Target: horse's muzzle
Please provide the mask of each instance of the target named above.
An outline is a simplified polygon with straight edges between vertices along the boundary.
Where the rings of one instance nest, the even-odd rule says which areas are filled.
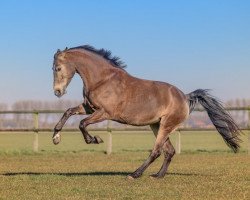
[[[54,92],[55,96],[60,97],[62,96],[62,92],[59,90],[55,90]]]
[[[64,95],[65,93],[66,95],[66,90],[65,89],[61,90],[58,89],[54,91],[55,96],[60,97]]]

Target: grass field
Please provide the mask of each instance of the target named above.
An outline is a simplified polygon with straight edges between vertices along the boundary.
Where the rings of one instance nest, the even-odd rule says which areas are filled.
[[[97,145],[87,145],[84,141],[83,136],[79,133],[62,133],[62,140],[60,144],[55,146],[52,142],[52,133],[39,133],[39,152],[73,152],[90,151],[105,152],[107,143],[107,132],[91,132],[92,135],[99,135],[104,141],[104,143]],[[216,132],[207,132],[183,132],[181,135],[181,142],[182,152],[186,153],[209,152],[223,152],[227,151],[230,152],[230,150],[224,142],[221,136]],[[151,131],[135,132],[123,131],[125,132],[112,132],[113,148],[113,152],[140,151],[149,151],[152,149],[155,139],[155,138]],[[0,154],[7,153],[25,153],[32,152],[34,133],[0,133]],[[241,152],[246,152],[248,148],[248,138],[249,132],[245,132],[241,138],[244,141],[241,144]],[[170,137],[172,142],[175,147],[176,145],[177,134],[173,133]]]
[[[33,135],[24,133],[20,134],[15,133],[7,134],[0,134],[0,199],[172,199],[250,199],[250,156],[246,153],[247,147],[247,132],[243,138],[242,149],[240,153],[236,154],[231,153],[218,134],[202,132],[203,133],[187,133],[182,135],[182,148],[184,153],[175,156],[169,168],[169,174],[163,179],[157,180],[149,178],[149,175],[159,170],[162,162],[162,157],[152,164],[140,179],[132,181],[125,178],[127,175],[135,170],[145,159],[148,155],[154,141],[154,137],[149,133],[139,133],[135,134],[127,133],[113,133],[113,153],[109,156],[104,153],[106,148],[105,143],[100,145],[86,145],[83,140],[80,134],[74,133],[65,133],[62,139],[62,143],[55,147],[51,141],[51,135],[47,133],[43,133],[39,135],[39,153],[32,153],[32,145]],[[98,133],[105,141],[106,133]],[[173,135],[171,140],[175,141],[175,135]]]
[[[0,199],[210,199],[250,199],[250,173],[249,168],[250,164],[250,160],[248,156],[244,154],[211,154],[207,153],[201,154],[187,154],[177,155],[170,166],[169,173],[164,179],[156,180],[152,180],[149,175],[157,171],[161,164],[162,159],[157,160],[145,173],[142,178],[133,181],[125,179],[127,175],[139,166],[148,155],[146,152],[132,152],[114,153],[110,157],[100,152],[83,152],[81,153],[68,153],[29,155],[1,155],[0,176]]]

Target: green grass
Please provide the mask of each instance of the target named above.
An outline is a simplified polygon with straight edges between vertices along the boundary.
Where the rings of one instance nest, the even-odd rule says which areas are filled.
[[[104,144],[94,145],[87,145],[84,141],[83,136],[79,133],[62,133],[62,140],[60,144],[55,146],[52,142],[51,138],[53,133],[39,133],[39,152],[73,152],[90,151],[105,152],[107,143],[107,132],[91,132],[92,135],[98,135],[104,140]],[[220,152],[231,151],[224,142],[220,135],[216,132],[183,132],[181,135],[182,152],[187,153],[210,152]],[[112,132],[113,143],[113,152],[140,151],[150,151],[152,148],[155,140],[154,136],[151,131],[141,132],[130,132]],[[32,153],[32,147],[33,143],[34,135],[33,133],[0,133],[0,153],[22,153]],[[243,141],[241,144],[241,152],[246,152],[248,148],[248,138],[249,132],[245,132],[245,134],[241,137]],[[174,146],[176,146],[176,142],[177,134],[173,133],[171,136],[171,140]]]
[[[0,155],[1,164],[0,167],[0,199],[23,199],[27,200],[32,199],[113,199],[169,199],[173,200],[178,199],[207,199],[211,200],[216,199],[250,199],[250,160],[248,155],[242,153],[238,154],[225,153],[217,154],[206,153],[192,154],[183,154],[175,156],[169,168],[169,174],[163,179],[157,180],[149,178],[149,175],[155,172],[160,168],[162,161],[162,156],[150,166],[141,178],[133,181],[126,179],[127,175],[138,167],[148,155],[148,152],[121,152],[115,153],[109,156],[101,152],[82,152],[74,153],[70,152],[48,153],[44,153],[29,155]]]
[[[150,132],[113,132],[113,153],[109,156],[104,153],[106,149],[107,132],[91,132],[92,135],[100,135],[104,140],[105,144],[93,145],[86,145],[80,133],[62,133],[62,142],[56,146],[51,142],[51,133],[39,133],[39,152],[33,153],[32,148],[34,133],[0,133],[0,200],[4,199],[82,199],[172,199],[234,199],[250,199],[250,157],[247,153],[249,131],[242,136],[241,152],[237,154],[231,152],[217,132],[186,132],[181,134],[182,154],[175,156],[170,166],[169,173],[164,179],[157,180],[149,178],[149,175],[158,171],[162,163],[162,157],[152,164],[140,179],[132,181],[125,178],[126,176],[140,166],[147,157],[155,141],[154,135]],[[176,144],[177,133],[171,135],[172,144]]]

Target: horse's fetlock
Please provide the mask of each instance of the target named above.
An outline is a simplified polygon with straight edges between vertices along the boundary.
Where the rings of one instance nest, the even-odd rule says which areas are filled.
[[[84,136],[85,142],[88,144],[92,144],[94,140],[94,138],[88,135],[86,136]]]
[[[60,131],[61,131],[61,127],[60,129],[58,124],[54,129],[55,134],[56,133]]]
[[[86,144],[91,144],[92,142],[92,140],[85,140]]]

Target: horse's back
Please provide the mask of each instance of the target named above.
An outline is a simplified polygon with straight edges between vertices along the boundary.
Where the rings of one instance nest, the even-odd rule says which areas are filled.
[[[187,100],[185,94],[174,86],[168,83],[156,81],[145,80],[137,78],[131,76],[128,78],[124,92],[123,107],[119,115],[126,123],[137,125],[142,125],[155,123],[160,120],[162,116],[169,114],[183,113],[185,116],[188,111],[188,107]]]

